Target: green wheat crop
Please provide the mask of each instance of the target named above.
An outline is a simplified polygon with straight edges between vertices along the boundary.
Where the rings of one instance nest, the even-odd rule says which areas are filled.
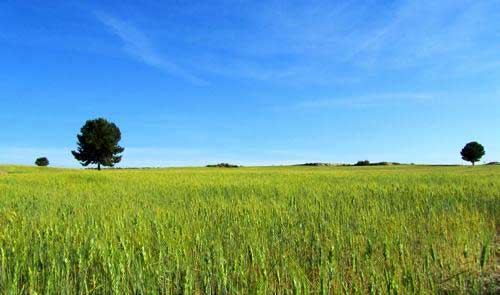
[[[380,167],[292,167],[227,169],[219,168],[200,168],[98,171],[0,166],[0,292],[7,294],[241,294],[345,294],[479,293],[496,291],[498,280],[498,235],[500,220],[500,167],[436,167],[414,166]]]

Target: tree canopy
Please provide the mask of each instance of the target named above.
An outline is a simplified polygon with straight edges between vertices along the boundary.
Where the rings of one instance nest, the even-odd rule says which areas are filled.
[[[42,167],[48,166],[49,164],[49,160],[45,157],[39,157],[41,158],[37,158],[35,162],[35,165]]]
[[[464,160],[472,163],[473,167],[476,161],[477,162],[484,156],[485,152],[484,147],[480,144],[477,142],[468,142],[461,151],[461,155],[463,160]]]
[[[88,120],[82,128],[77,136],[78,141],[77,144],[78,146],[76,151],[71,151],[76,160],[80,161],[81,165],[86,166],[93,164],[97,164],[98,171],[103,166],[113,167],[117,163],[121,162],[122,156],[120,155],[125,149],[117,144],[121,139],[121,133],[119,128],[114,123],[110,122],[103,118],[99,118],[92,120]]]

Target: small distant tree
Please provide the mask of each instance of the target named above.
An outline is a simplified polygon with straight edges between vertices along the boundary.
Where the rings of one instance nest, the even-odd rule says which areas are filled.
[[[45,167],[49,165],[49,160],[45,157],[41,157],[36,159],[35,164],[40,167]]]
[[[472,163],[473,167],[475,164],[475,162],[477,162],[484,156],[485,152],[484,147],[480,144],[477,142],[470,142],[465,145],[465,146],[461,151],[461,155],[463,160],[467,161]]]
[[[122,158],[121,154],[125,149],[118,145],[118,144],[121,139],[121,133],[118,127],[113,123],[107,121],[106,119],[100,118],[93,120],[88,120],[81,129],[81,133],[77,135],[78,142],[77,143],[78,146],[76,151],[71,151],[76,160],[80,161],[81,165],[86,166],[93,164],[97,164],[97,169],[101,171],[101,165],[111,167],[120,162]]]
[[[354,165],[357,166],[369,166],[370,164],[371,163],[367,160],[361,160],[363,161],[359,161]]]

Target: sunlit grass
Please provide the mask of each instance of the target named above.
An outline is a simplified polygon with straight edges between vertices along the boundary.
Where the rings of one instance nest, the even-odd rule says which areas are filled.
[[[287,293],[434,293],[441,291],[478,293],[489,287],[484,278],[494,271],[497,246],[495,240],[500,217],[500,167],[435,167],[413,166],[383,167],[294,167],[226,169],[208,168],[91,171],[0,166],[0,290],[5,293],[113,293],[117,294],[136,293]]]

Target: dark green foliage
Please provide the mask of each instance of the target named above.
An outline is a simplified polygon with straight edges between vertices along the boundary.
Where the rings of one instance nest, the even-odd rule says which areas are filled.
[[[121,154],[125,149],[121,147],[118,144],[121,139],[121,133],[118,127],[114,124],[102,118],[97,119],[87,121],[81,129],[81,133],[77,135],[78,141],[77,151],[72,151],[73,156],[84,166],[88,166],[90,164],[97,164],[99,171],[101,166],[101,165],[111,167],[120,162],[122,158]]]
[[[477,142],[470,142],[465,145],[465,146],[461,151],[461,155],[463,160],[464,160],[472,163],[473,167],[476,161],[477,162],[484,156],[485,152],[484,147],[480,144]]]
[[[396,165],[402,165],[401,163],[395,162],[385,162],[387,161],[381,162],[376,162],[372,163],[367,160],[363,160],[365,161],[359,161],[353,166],[379,166]]]
[[[237,168],[240,166],[236,165],[227,163],[218,163],[220,164],[210,165],[205,166],[208,167],[215,168],[213,167],[222,168]]]
[[[39,157],[41,158],[37,158],[35,162],[35,165],[42,167],[45,167],[49,165],[49,160],[45,157]]]

